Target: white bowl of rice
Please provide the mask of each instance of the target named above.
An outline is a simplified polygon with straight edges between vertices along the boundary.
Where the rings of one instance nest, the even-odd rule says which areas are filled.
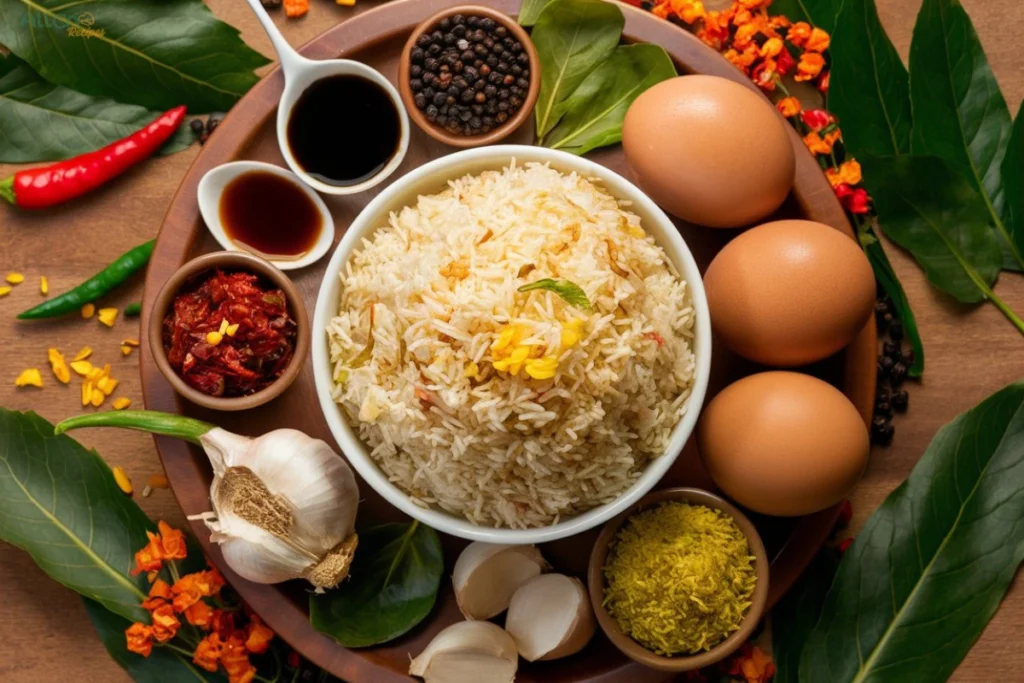
[[[674,463],[695,426],[710,371],[710,320],[698,267],[674,225],[649,197],[620,175],[581,157],[537,147],[509,145],[467,149],[427,163],[394,182],[373,200],[347,229],[328,266],[315,308],[312,357],[318,397],[329,428],[348,459],[365,481],[391,504],[434,529],[467,539],[509,544],[547,542],[579,533],[609,520],[651,490]]]

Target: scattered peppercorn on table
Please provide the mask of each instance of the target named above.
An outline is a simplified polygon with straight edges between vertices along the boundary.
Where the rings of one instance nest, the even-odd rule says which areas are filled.
[[[22,212],[0,204],[0,336],[3,340],[0,404],[11,409],[34,410],[53,422],[84,412],[143,407],[138,367],[141,318],[125,315],[125,308],[142,299],[142,277],[137,275],[117,290],[61,318],[37,321],[15,321],[15,315],[83,283],[128,250],[154,237],[177,185],[198,152],[197,148],[172,156],[152,159],[141,168],[76,201],[46,211]],[[911,408],[899,422],[893,446],[873,451],[868,471],[853,495],[854,530],[907,474],[940,425],[1008,383],[1024,376],[1024,341],[993,306],[984,306],[966,313],[941,299],[928,286],[920,270],[895,247],[888,251],[915,309],[929,357],[924,384],[910,384]],[[69,679],[123,683],[130,678],[110,659],[91,626],[79,599],[42,573],[28,555],[0,544],[0,639],[9,655],[0,659],[0,679],[6,683],[56,683]],[[169,490],[150,436],[129,431],[87,430],[73,435],[121,470],[117,481],[152,516],[182,529],[186,524]],[[1024,59],[1015,37],[1024,20],[1024,5],[1017,0],[964,0],[1012,110],[1024,99]],[[1024,652],[1015,646],[1015,634],[1024,632],[1024,589],[1017,583],[953,679],[959,681],[1007,680],[1024,667]],[[300,45],[342,20],[374,5],[366,1],[349,8],[330,2],[314,2],[304,19],[289,21],[281,11],[272,15],[293,45]],[[881,19],[905,59],[919,2],[878,0]],[[270,45],[244,2],[207,0],[213,12],[241,30],[245,41],[270,56]],[[1024,277],[1006,273],[996,289],[1014,310],[1024,310]],[[0,178],[20,169],[0,164]],[[717,8],[716,0],[704,0],[709,9]]]

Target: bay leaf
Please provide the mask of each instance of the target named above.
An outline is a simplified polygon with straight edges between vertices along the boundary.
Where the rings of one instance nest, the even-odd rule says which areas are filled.
[[[772,16],[785,16],[794,23],[802,21],[831,33],[834,29],[837,17],[844,3],[844,0],[773,0],[770,6],[769,11]]]
[[[830,50],[832,66],[828,96],[829,107],[841,120],[844,146],[851,155],[858,158],[866,154],[883,155],[903,154],[909,151],[912,119],[907,70],[879,20],[874,0],[845,0],[833,31]]]
[[[908,369],[908,375],[913,378],[922,376],[925,366],[925,357],[923,344],[914,314],[900,282],[885,252],[883,245],[869,225],[865,222],[860,228],[858,238],[873,270],[876,279],[890,299],[903,328],[905,338],[908,342],[914,354],[914,361]]]
[[[433,529],[414,521],[406,524],[394,523],[377,526],[359,534],[359,543],[348,579],[337,588],[320,595],[312,594],[309,601],[311,623],[317,630],[330,636],[345,647],[365,647],[390,641],[407,632],[426,617],[433,607],[444,569],[443,556],[439,538]]]
[[[816,624],[802,651],[799,678],[804,683],[870,681],[874,683],[898,683],[948,680],[997,609],[1024,556],[1024,382],[1009,385],[940,429],[908,478],[874,512],[843,557]]]
[[[1011,241],[1019,251],[1024,251],[1024,116],[1020,115],[1024,108],[1023,102],[1014,121],[1011,134],[1002,164],[1002,182],[1004,190],[1003,222],[1009,232]]]
[[[971,21],[958,0],[924,0],[915,25],[910,51],[910,95],[914,116],[910,150],[916,154],[934,155],[944,159],[953,170],[965,176],[982,198],[1000,237],[1004,254],[1003,267],[1019,271],[1024,269],[1024,258],[1002,221],[1004,197],[1001,174],[1001,165],[1011,133],[1011,116]]]
[[[912,254],[934,286],[964,303],[977,303],[993,297],[991,287],[999,275],[1001,255],[997,238],[988,223],[989,216],[982,198],[961,175],[955,172],[940,158],[928,156],[875,157],[868,155],[859,159],[864,168],[864,181],[874,201],[881,227],[889,238]]]
[[[200,0],[37,0],[0,0],[0,41],[48,81],[90,95],[99,96],[160,111],[186,104],[191,114],[228,110],[258,79],[253,70],[269,62],[242,42],[236,29],[217,19]]]
[[[794,585],[770,612],[772,640],[772,652],[776,673],[772,683],[797,683],[799,679],[799,668],[800,656],[805,642],[819,619],[822,604],[837,571],[840,555],[836,548],[824,547],[814,558]]]
[[[87,450],[69,436],[54,436],[53,425],[34,413],[23,413],[0,408],[0,539],[28,552],[43,571],[55,580],[126,619],[148,623],[149,615],[140,605],[149,590],[145,575],[130,576],[135,551],[147,545],[146,531],[154,527],[140,508],[117,487],[110,468],[94,451]]]
[[[622,140],[622,126],[626,112],[635,99],[652,85],[677,75],[672,60],[662,47],[650,43],[616,47],[610,56],[589,74],[565,101],[565,115],[544,139],[545,146],[581,155],[595,148],[614,144]]]
[[[546,6],[554,0],[523,0],[518,17],[518,22],[521,26],[528,27],[533,26]]]
[[[541,65],[541,83],[535,110],[537,135],[540,140],[554,127],[566,112],[565,100],[581,84],[588,74],[612,53],[619,41],[625,18],[620,9],[611,3],[600,0],[553,0],[541,13],[531,34]]]
[[[157,118],[161,114],[135,105],[121,104],[107,98],[90,96],[45,81],[23,61],[12,55],[0,58],[0,163],[24,163],[63,160],[101,148],[130,134]],[[171,154],[185,149],[197,139],[186,120],[160,150],[158,154]]]
[[[116,663],[129,674],[135,683],[225,683],[225,678],[218,673],[211,673],[194,665],[190,658],[181,653],[155,643],[152,651],[147,658],[127,650],[125,632],[132,622],[105,609],[102,605],[87,598],[83,598],[87,614],[107,652]]]

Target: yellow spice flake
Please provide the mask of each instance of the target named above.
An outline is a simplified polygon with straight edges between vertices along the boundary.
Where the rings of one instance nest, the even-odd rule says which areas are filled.
[[[112,406],[114,410],[123,410],[129,407],[132,403],[130,399],[126,397],[121,397],[113,400]]]
[[[96,382],[96,386],[102,393],[105,397],[109,397],[116,389],[119,383],[119,381],[110,377],[102,377]]]
[[[660,655],[692,654],[709,650],[738,629],[751,605],[756,582],[754,560],[745,536],[731,517],[724,513],[704,506],[675,502],[668,502],[635,514],[629,518],[613,539],[604,571],[606,586],[604,605],[623,631],[646,648]]]
[[[93,366],[88,360],[81,360],[77,359],[73,361],[70,364],[71,369],[77,374],[86,378],[93,370]]]
[[[40,293],[45,296],[48,295],[49,291],[48,278],[45,276],[40,276]]]
[[[0,297],[3,297],[9,295],[12,290],[13,289],[9,286],[0,286]]]
[[[169,488],[169,482],[166,476],[162,474],[154,474],[149,477],[147,484],[150,487],[156,489],[165,489]]]
[[[138,340],[130,338],[122,339],[122,345],[125,345],[133,347],[137,347],[140,345]]]
[[[355,6],[357,0],[336,0],[336,4],[340,6],[344,6],[349,7]]]
[[[132,482],[121,466],[115,466],[112,469],[114,479],[117,485],[123,493],[130,496],[133,492]]]
[[[55,377],[63,384],[68,384],[70,380],[70,372],[64,356],[55,348],[48,348],[48,361]]]
[[[80,361],[84,360],[88,358],[92,355],[93,351],[90,346],[84,346],[75,356],[72,361]]]
[[[91,303],[86,303],[81,309],[81,314],[83,318],[87,319],[92,318],[96,311],[95,305]]]
[[[212,331],[206,334],[206,342],[213,346],[217,346],[222,342],[224,335],[220,332]]]
[[[118,308],[103,308],[98,311],[98,320],[104,325],[108,327],[112,327],[116,320],[118,313]]]
[[[478,364],[474,362],[469,362],[464,372],[464,377],[472,379],[476,379],[480,376],[479,372],[479,368]]]
[[[5,277],[6,282],[12,285],[17,285],[23,283],[25,278],[23,274],[15,272],[11,272]]]
[[[222,335],[226,334],[228,328],[230,324],[226,318],[223,318],[220,325],[219,329],[219,333]]]
[[[120,347],[121,352],[123,356],[130,356],[132,352],[134,347],[124,344],[123,343]]]
[[[105,399],[105,395],[101,390],[93,387],[89,403],[94,407],[100,407]]]
[[[229,337],[234,337],[239,329],[239,323],[234,323],[227,326],[225,332]]]
[[[92,382],[88,380],[83,382],[81,389],[81,402],[83,407],[89,405],[91,401],[92,395]]]
[[[22,371],[15,380],[15,386],[20,387],[33,386],[41,389],[43,385],[40,370],[35,368],[31,368]]]

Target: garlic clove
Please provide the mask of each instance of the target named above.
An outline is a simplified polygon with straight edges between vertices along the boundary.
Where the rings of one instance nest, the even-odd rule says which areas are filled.
[[[410,664],[409,674],[425,678],[426,683],[513,683],[517,668],[518,658],[515,642],[509,634],[493,623],[482,621],[466,621],[456,623],[442,630]]]
[[[507,609],[513,594],[525,582],[541,574],[548,566],[537,548],[533,545],[513,546],[474,542],[467,546],[460,555],[453,570],[453,585],[457,603],[462,614],[469,620],[484,620],[492,618]]]
[[[512,598],[506,619],[505,628],[513,638],[522,657],[529,661],[556,659],[574,654],[582,649],[594,635],[596,623],[586,589],[579,580],[559,574],[547,574],[533,578],[518,589]]]

